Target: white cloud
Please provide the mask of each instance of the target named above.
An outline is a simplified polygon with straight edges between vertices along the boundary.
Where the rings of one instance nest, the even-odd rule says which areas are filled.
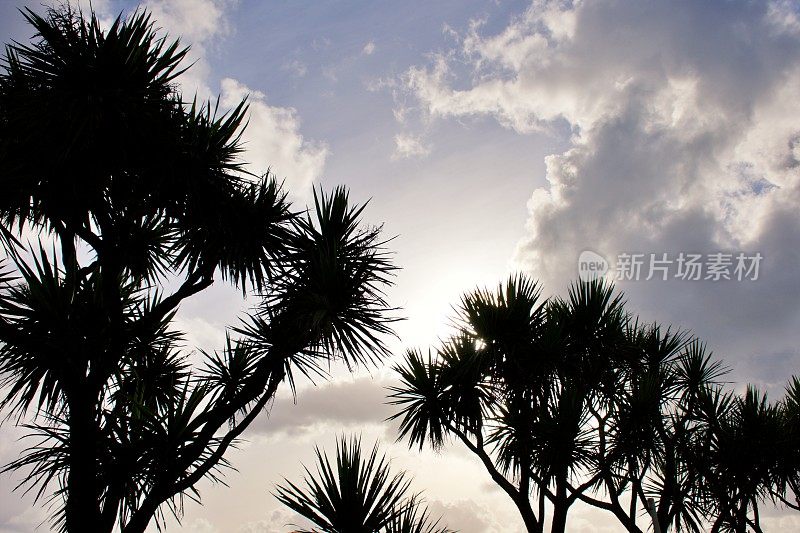
[[[767,21],[773,25],[777,31],[792,34],[800,33],[800,13],[797,6],[797,3],[791,0],[775,0],[769,3],[767,14]]]
[[[232,29],[228,19],[228,10],[236,4],[238,0],[144,0],[139,7],[148,11],[160,37],[166,36],[170,43],[177,39],[183,47],[190,46],[189,52],[184,60],[184,66],[193,65],[177,79],[186,98],[191,98],[196,94],[200,100],[216,98],[209,85],[211,70],[207,57],[218,40],[230,34]],[[86,14],[93,10],[100,21],[101,28],[109,28],[118,14],[118,8],[109,0],[78,0],[77,5]]]
[[[244,98],[249,96],[249,122],[243,138],[246,150],[243,156],[249,170],[257,174],[264,173],[269,167],[280,179],[285,179],[286,187],[293,199],[307,201],[313,181],[320,177],[328,154],[326,144],[307,140],[300,132],[300,120],[295,109],[268,105],[264,92],[249,88],[231,77],[221,80],[221,105],[229,109],[235,107]],[[151,12],[156,24],[173,38],[180,38],[181,42],[192,46],[186,63],[194,62],[191,68],[180,77],[181,88],[189,95],[196,93],[200,99],[215,99],[217,93],[212,90],[211,71],[207,58],[219,41],[233,32],[227,13],[237,3],[231,0],[149,0],[144,5]],[[304,63],[294,60],[284,66],[296,76],[301,77],[308,71]]]
[[[290,73],[294,76],[300,78],[304,77],[307,73],[307,67],[305,63],[296,59],[294,59],[286,63],[282,66],[282,70],[288,71]]]
[[[269,415],[259,417],[248,430],[249,433],[271,435],[284,433],[294,436],[308,433],[320,426],[329,426],[340,432],[344,426],[362,427],[366,425],[380,426],[386,418],[395,411],[386,404],[386,383],[365,376],[351,381],[340,381],[327,383],[298,390],[296,403],[289,395],[278,397],[270,409]]]
[[[142,4],[151,14],[156,26],[168,34],[171,39],[179,39],[182,45],[190,45],[190,52],[184,62],[193,66],[182,75],[179,80],[186,97],[190,97],[196,94],[201,100],[210,99],[216,96],[212,91],[209,84],[211,68],[207,57],[219,39],[229,35],[232,29],[228,19],[228,9],[235,4],[235,0],[148,0]]]
[[[196,518],[189,523],[184,526],[184,529],[191,533],[219,533],[220,530],[215,527],[211,522],[204,518]]]
[[[328,37],[317,37],[312,40],[311,46],[313,50],[318,51],[326,49],[331,46],[332,42]]]
[[[78,9],[82,12],[84,16],[88,17],[91,12],[94,12],[100,24],[101,28],[107,28],[111,26],[116,15],[113,11],[110,0],[79,0],[72,5],[77,5]]]
[[[322,74],[329,82],[334,83],[338,82],[338,65],[329,65],[322,68]]]
[[[179,312],[173,322],[173,327],[178,331],[184,333],[183,347],[187,350],[202,350],[208,353],[212,353],[216,350],[221,350],[225,345],[226,334],[225,325],[215,321],[211,322],[205,318],[200,316],[185,316]],[[203,360],[199,352],[194,354],[194,360]]]
[[[515,255],[516,266],[539,278],[550,292],[560,292],[577,277],[576,258],[586,248],[612,258],[622,251],[659,252],[739,250],[764,254],[760,281],[748,283],[645,282],[621,284],[632,306],[646,318],[691,328],[734,370],[733,379],[755,381],[779,395],[785,379],[800,365],[800,288],[796,279],[800,238],[800,111],[800,27],[796,2],[703,4],[691,1],[675,4],[610,1],[564,3],[538,0],[495,35],[487,33],[479,20],[458,38],[457,47],[432,55],[429,63],[409,68],[400,80],[425,120],[489,117],[520,135],[538,131],[569,134],[570,148],[546,157],[546,181],[528,200],[529,218]]]
[[[243,157],[253,173],[264,173],[268,167],[281,179],[285,179],[286,188],[295,199],[305,199],[310,192],[312,183],[321,176],[329,150],[324,143],[306,140],[299,131],[300,121],[294,109],[268,105],[265,93],[251,89],[234,79],[226,78],[221,81],[221,104],[226,107],[233,107],[244,98],[248,96],[249,110],[249,123],[243,138],[246,153]]]
[[[312,528],[313,524],[303,517],[293,512],[280,508],[272,511],[267,518],[261,520],[248,522],[243,525],[238,529],[239,533],[283,533],[290,530],[293,526],[297,527]]]
[[[787,515],[779,517],[766,517],[761,520],[761,524],[765,531],[784,531],[788,532],[800,530],[800,517],[793,515]]]
[[[423,143],[422,139],[418,136],[402,133],[394,136],[395,145],[395,149],[391,159],[396,159],[427,156],[431,151],[431,147]],[[401,121],[402,115],[395,114],[395,118]]]
[[[375,52],[376,48],[375,42],[371,40],[365,44],[362,50],[362,54],[365,55],[371,55]]]
[[[427,508],[433,520],[441,518],[439,525],[461,533],[507,533],[511,530],[515,533],[521,533],[524,529],[514,528],[508,523],[500,523],[495,509],[488,508],[484,505],[472,500],[464,500],[452,502],[443,502],[436,499],[427,503]]]

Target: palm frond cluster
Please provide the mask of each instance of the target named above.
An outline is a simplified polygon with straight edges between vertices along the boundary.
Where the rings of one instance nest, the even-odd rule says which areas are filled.
[[[651,518],[647,511],[648,498],[657,501],[654,512],[661,531],[759,531],[759,505],[765,501],[782,503],[797,509],[800,444],[797,421],[800,381],[792,379],[785,400],[770,404],[765,395],[750,386],[742,395],[726,390],[723,380],[726,371],[700,341],[683,332],[642,322],[626,310],[623,297],[604,281],[573,284],[566,298],[543,299],[538,285],[526,276],[513,276],[495,292],[479,289],[464,295],[457,310],[458,333],[426,356],[413,349],[396,368],[402,383],[391,390],[391,402],[399,408],[400,434],[412,446],[441,448],[449,439],[457,439],[480,458],[492,478],[514,501],[529,531],[544,531],[546,512],[552,512],[551,531],[564,531],[570,507],[578,500],[612,513],[627,531],[646,531]]]
[[[287,480],[276,488],[276,496],[279,501],[316,525],[318,529],[306,533],[322,532],[327,533],[448,533],[449,529],[439,526],[439,520],[432,520],[427,510],[422,504],[419,494],[410,494],[411,479],[404,473],[391,474],[389,460],[384,456],[380,456],[377,443],[367,455],[362,450],[360,438],[353,437],[349,438],[341,437],[337,443],[335,463],[320,449],[316,448],[317,465],[315,473],[307,469],[303,484],[299,485]]]
[[[158,35],[147,12],[139,11],[103,30],[94,15],[87,17],[67,5],[42,16],[26,10],[25,17],[37,33],[33,43],[8,45],[0,74],[0,238],[6,257],[0,268],[0,405],[11,420],[27,423],[33,441],[25,454],[5,468],[23,472],[21,486],[51,500],[54,524],[59,530],[142,532],[153,519],[161,526],[166,512],[181,517],[183,497],[200,498],[194,484],[205,476],[218,481],[227,450],[274,396],[281,382],[293,386],[296,373],[323,375],[333,359],[352,365],[376,362],[387,353],[384,344],[393,317],[382,290],[392,281],[393,267],[379,228],[361,224],[363,206],[354,206],[343,187],[328,193],[315,191],[313,208],[307,212],[293,212],[280,183],[271,175],[253,176],[242,169],[240,137],[246,121],[246,101],[225,113],[217,105],[183,101],[175,85],[187,49]],[[192,368],[173,320],[180,303],[212,285],[216,275],[259,298],[260,304],[231,332],[225,348],[206,355],[204,368]],[[27,247],[23,233],[35,232],[51,244]]]

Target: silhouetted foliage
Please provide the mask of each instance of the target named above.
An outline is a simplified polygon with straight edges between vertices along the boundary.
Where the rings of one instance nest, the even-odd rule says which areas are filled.
[[[542,299],[538,285],[525,276],[513,276],[495,292],[479,289],[463,296],[456,321],[459,332],[426,357],[413,349],[396,368],[402,384],[391,389],[390,402],[399,407],[400,435],[412,446],[440,448],[455,437],[480,459],[494,482],[514,501],[529,532],[543,532],[548,509],[552,511],[551,532],[565,532],[568,512],[577,500],[612,513],[629,532],[648,530],[647,500],[652,497],[656,503],[655,512],[661,531],[760,531],[758,504],[774,500],[798,509],[798,379],[792,380],[785,400],[773,405],[752,387],[742,396],[724,390],[721,380],[726,370],[707,353],[703,344],[684,333],[641,322],[625,310],[622,295],[606,282],[576,283],[565,298]]]
[[[316,525],[323,533],[448,533],[448,529],[439,526],[439,520],[433,521],[422,504],[418,494],[409,495],[410,480],[405,473],[391,474],[388,459],[380,455],[376,443],[367,456],[362,453],[360,438],[342,438],[337,443],[335,466],[325,453],[316,448],[317,465],[315,473],[305,468],[304,488],[285,479],[285,485],[277,486],[275,495],[279,501]]]
[[[314,191],[315,206],[307,213],[293,213],[277,180],[246,173],[239,158],[246,111],[245,102],[222,114],[215,105],[183,102],[175,84],[187,49],[156,34],[150,16],[141,10],[103,30],[94,15],[87,18],[67,5],[40,16],[28,10],[23,14],[37,33],[32,44],[7,45],[0,83],[0,239],[8,257],[0,270],[0,401],[8,416],[27,427],[35,443],[6,469],[25,473],[21,486],[51,500],[54,525],[61,530],[142,532],[154,518],[160,528],[166,512],[181,517],[184,497],[200,499],[194,484],[205,477],[218,481],[227,450],[270,401],[281,383],[294,384],[295,373],[323,375],[333,359],[352,365],[376,361],[387,353],[382,340],[392,320],[382,291],[394,273],[378,229],[361,225],[362,206],[353,206],[342,187],[329,194]],[[261,304],[233,331],[222,351],[205,355],[205,368],[192,368],[172,320],[181,302],[211,286],[217,273],[240,289],[261,296]],[[23,231],[44,237],[39,247],[24,248]],[[167,282],[176,283],[174,292],[167,292]]]

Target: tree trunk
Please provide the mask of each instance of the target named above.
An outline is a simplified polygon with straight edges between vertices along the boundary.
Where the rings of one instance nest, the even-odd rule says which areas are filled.
[[[519,497],[514,499],[514,502],[518,509],[522,518],[528,533],[543,533],[543,525],[536,517],[531,506],[530,500],[526,494],[520,494]]]
[[[747,499],[742,498],[739,506],[736,512],[736,524],[735,529],[736,533],[747,533],[747,525],[748,527],[747,518]]]
[[[566,530],[567,515],[569,507],[567,501],[567,493],[565,484],[561,482],[557,482],[556,487],[556,494],[553,503],[553,519],[551,525],[551,533],[564,533]]]
[[[127,524],[121,528],[121,533],[144,533],[148,526],[152,518],[158,510],[158,503],[146,502],[143,506],[138,509],[132,516]]]
[[[67,476],[67,500],[65,508],[65,520],[66,530],[71,533],[90,531],[101,532],[101,515],[97,474],[97,433],[94,402],[84,386],[79,386],[69,404],[69,472]]]

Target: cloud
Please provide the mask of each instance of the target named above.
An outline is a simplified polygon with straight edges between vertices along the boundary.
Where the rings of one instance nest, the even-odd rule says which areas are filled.
[[[183,62],[184,66],[192,65],[177,80],[186,98],[191,99],[195,94],[200,101],[217,98],[210,88],[211,67],[207,57],[221,40],[233,32],[228,16],[229,10],[236,5],[237,0],[146,0],[136,7],[146,10],[150,15],[160,38],[166,36],[169,42],[179,40],[182,47],[189,46],[189,52]],[[78,6],[86,13],[93,10],[100,21],[101,27],[106,28],[110,27],[118,13],[110,0],[78,0]]]
[[[291,397],[278,397],[268,413],[260,416],[248,430],[251,434],[267,434],[286,433],[294,436],[307,433],[316,427],[322,425],[331,427],[338,431],[344,426],[382,425],[384,420],[394,412],[386,403],[386,383],[365,377],[349,381],[330,382],[320,386],[299,390],[295,404]]]
[[[281,68],[291,73],[294,77],[301,78],[306,75],[308,70],[306,64],[301,61],[297,59],[292,60],[284,64]]]
[[[181,76],[179,80],[183,90],[189,96],[196,94],[202,100],[214,98],[215,94],[211,90],[209,83],[211,69],[208,57],[214,46],[220,39],[230,34],[232,29],[228,19],[228,9],[236,4],[234,0],[148,0],[142,4],[151,14],[157,26],[167,33],[172,39],[179,38],[182,45],[190,45],[190,50],[185,62],[193,66]]]
[[[273,510],[267,518],[261,520],[249,522],[241,526],[238,530],[241,533],[283,533],[287,531],[292,527],[313,528],[313,524],[305,518],[294,512],[282,508]]]
[[[461,533],[492,533],[507,532],[508,528],[502,526],[496,522],[496,518],[491,511],[482,505],[470,500],[463,500],[455,502],[444,502],[436,500],[426,503],[427,507],[433,520],[441,518],[439,525]]]
[[[322,74],[329,82],[334,84],[338,82],[338,69],[339,69],[338,65],[331,64],[333,65],[327,65],[322,68]]]
[[[4,516],[0,516],[0,533],[21,533],[39,530],[44,530],[47,526],[47,516],[46,511],[38,507],[27,506],[17,514],[8,518]],[[12,506],[19,512],[16,502],[12,503],[6,498],[4,505]],[[15,495],[17,500],[19,499],[18,495]],[[4,511],[3,515],[7,514]]]
[[[761,520],[761,525],[765,531],[787,531],[787,532],[800,530],[800,518],[795,514],[791,515],[786,515],[778,517],[766,517]]]
[[[408,95],[416,100],[425,119],[489,117],[521,135],[533,132],[568,133],[571,147],[546,158],[546,181],[528,200],[529,219],[515,255],[516,264],[543,281],[547,289],[556,293],[577,277],[576,261],[581,250],[592,249],[609,258],[626,251],[659,253],[732,251],[761,252],[765,257],[760,280],[749,283],[630,282],[621,284],[633,306],[647,318],[681,324],[708,340],[736,370],[736,360],[747,361],[778,353],[759,362],[780,366],[780,371],[763,372],[758,376],[783,375],[800,363],[797,346],[800,317],[800,286],[796,279],[800,227],[796,216],[800,203],[800,111],[795,100],[800,91],[800,33],[796,5],[786,2],[704,4],[690,1],[666,4],[629,1],[567,2],[536,1],[498,33],[485,32],[482,21],[473,21],[452,49],[434,55],[428,64],[411,67],[400,79]]]
[[[362,54],[365,55],[371,55],[375,52],[376,48],[375,42],[371,40],[365,44],[362,50]]]
[[[280,178],[285,180],[286,187],[293,197],[301,199],[308,197],[313,182],[321,176],[329,150],[324,143],[306,140],[299,131],[300,121],[294,109],[267,105],[266,94],[253,90],[234,79],[226,78],[221,81],[221,102],[223,106],[233,107],[244,98],[248,96],[249,110],[249,122],[243,137],[246,152],[244,158],[251,170],[256,173],[264,173],[268,167]]]
[[[431,151],[431,147],[423,143],[422,139],[418,136],[401,133],[394,136],[395,144],[395,149],[391,158],[396,160],[406,158],[427,156]],[[396,109],[395,118],[402,123],[402,112]]]
[[[218,529],[210,522],[204,518],[196,518],[189,523],[184,526],[184,529],[191,533],[219,533],[219,529]]]
[[[300,120],[295,109],[268,105],[266,95],[262,92],[248,87],[233,78],[223,78],[220,84],[222,106],[229,109],[234,107],[245,97],[249,95],[250,112],[248,126],[243,137],[246,150],[242,157],[252,172],[260,174],[271,168],[279,178],[285,179],[287,188],[294,200],[308,200],[312,183],[321,176],[329,150],[324,143],[307,140],[300,132]],[[182,90],[189,95],[196,94],[202,100],[214,100],[217,94],[213,89],[212,74],[208,57],[223,39],[234,31],[229,21],[229,12],[237,3],[232,0],[148,0],[144,5],[151,13],[157,25],[172,38],[180,38],[182,44],[190,45],[190,52],[186,62],[194,64],[179,79]],[[302,77],[307,70],[304,64],[296,60],[284,66],[296,76]]]

